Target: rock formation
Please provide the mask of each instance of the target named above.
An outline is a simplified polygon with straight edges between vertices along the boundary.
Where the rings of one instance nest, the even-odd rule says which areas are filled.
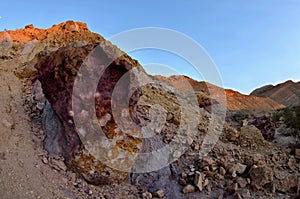
[[[241,123],[232,126],[234,118],[228,117],[226,123],[221,113],[226,106],[229,110],[251,109],[269,111],[283,106],[273,100],[254,96],[247,96],[231,90],[224,90],[209,83],[197,82],[187,77],[175,76],[167,78],[163,77],[152,77],[146,74],[141,65],[102,37],[89,31],[84,23],[68,21],[45,30],[36,28],[32,25],[27,25],[23,30],[0,32],[0,57],[2,64],[1,72],[12,70],[8,65],[15,63],[14,74],[24,82],[24,107],[34,123],[43,120],[39,136],[45,136],[44,147],[47,151],[41,161],[58,171],[64,173],[75,172],[91,184],[108,187],[110,192],[106,197],[122,197],[123,190],[131,190],[130,187],[135,187],[135,192],[128,196],[135,198],[270,198],[295,197],[299,196],[300,147],[289,148],[289,146],[279,145],[272,141],[275,126],[268,117],[240,117]],[[82,182],[74,182],[74,188],[87,193],[83,198],[92,198],[89,185]],[[14,124],[3,119],[3,125],[10,129],[14,128]],[[220,97],[222,92],[227,96],[228,105]],[[8,158],[4,154],[0,153],[0,160]],[[11,107],[7,107],[7,112],[11,112]],[[122,186],[122,191],[115,188]],[[163,153],[158,153],[162,149]]]
[[[300,103],[300,82],[294,82],[290,80],[285,82],[274,86],[270,85],[264,86],[253,91],[250,95],[255,96],[268,98],[286,106],[296,105]]]
[[[159,78],[171,83],[175,87],[184,92],[189,91],[187,86],[182,82],[188,82],[192,87],[195,92],[200,92],[205,95],[212,100],[215,100],[230,111],[244,110],[259,111],[274,110],[286,107],[282,103],[272,99],[266,98],[264,97],[266,96],[245,95],[233,90],[229,89],[223,89],[210,83],[201,81],[201,83],[188,77],[184,76],[173,76],[166,78],[167,77],[158,76]],[[227,99],[223,100],[220,95],[225,92]],[[206,106],[210,104],[208,103]]]

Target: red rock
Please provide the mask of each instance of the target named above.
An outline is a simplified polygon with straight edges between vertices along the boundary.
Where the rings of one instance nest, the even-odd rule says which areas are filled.
[[[272,119],[265,116],[257,118],[251,123],[260,130],[263,136],[266,140],[273,140],[274,138],[276,126]]]
[[[58,144],[61,148],[62,155],[66,160],[67,165],[78,172],[82,173],[87,181],[95,184],[110,183],[114,181],[124,180],[127,176],[127,174],[108,167],[87,151],[79,138],[78,132],[95,132],[91,129],[93,121],[83,119],[89,114],[81,114],[84,110],[84,104],[95,95],[90,95],[84,94],[85,98],[81,98],[81,93],[72,99],[72,95],[74,83],[77,73],[83,62],[90,52],[96,48],[101,55],[95,60],[95,67],[97,61],[103,64],[102,67],[109,63],[110,64],[103,74],[98,84],[97,91],[104,97],[95,99],[96,116],[99,119],[112,112],[111,107],[111,97],[114,86],[121,76],[131,69],[136,67],[142,70],[137,61],[133,60],[125,54],[115,59],[116,54],[121,52],[114,46],[108,43],[101,46],[97,44],[91,44],[81,47],[74,47],[70,46],[62,48],[55,52],[39,60],[35,67],[38,69],[38,78],[42,85],[43,91],[52,108],[62,124],[63,130],[62,135],[60,135]],[[117,142],[118,146],[134,155],[141,141],[137,136],[133,137],[125,133],[123,139]],[[116,122],[112,117],[102,130],[110,140],[116,136],[121,136],[121,132],[116,133]],[[84,122],[84,126],[88,129],[84,131],[75,128],[74,119],[73,115],[82,118],[79,122]],[[116,149],[111,149],[102,155],[111,159],[115,158],[119,155]],[[134,163],[128,159],[118,165],[124,167],[129,167]],[[138,94],[138,90],[132,97],[132,102],[131,109],[135,104],[135,98]],[[124,89],[120,89],[120,97],[124,93],[126,94],[125,84]],[[93,73],[90,77],[94,75],[93,69],[87,68],[90,73]],[[82,88],[82,91],[89,90]],[[72,100],[76,102],[73,105]],[[70,111],[74,112],[70,115]],[[111,175],[106,175],[107,172]]]

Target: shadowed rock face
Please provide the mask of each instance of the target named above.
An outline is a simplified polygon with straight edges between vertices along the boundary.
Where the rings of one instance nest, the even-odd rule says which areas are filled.
[[[104,43],[102,47],[97,44],[91,44],[81,47],[74,47],[70,46],[61,48],[55,52],[41,59],[36,65],[38,72],[38,78],[42,85],[42,89],[54,112],[62,125],[63,131],[58,133],[55,137],[56,142],[52,140],[52,145],[53,152],[60,152],[55,155],[61,155],[66,159],[66,163],[72,168],[81,172],[88,181],[95,184],[109,183],[113,181],[124,179],[126,174],[107,167],[99,161],[93,155],[88,153],[80,138],[74,123],[74,113],[82,113],[85,109],[86,98],[94,98],[96,114],[99,121],[105,119],[106,124],[104,124],[102,130],[108,139],[113,139],[121,134],[123,138],[118,144],[123,149],[135,153],[141,140],[121,132],[116,129],[116,122],[113,117],[107,117],[107,115],[112,115],[111,104],[111,100],[113,89],[118,81],[126,72],[135,67],[142,70],[138,62],[123,54],[115,47],[108,43]],[[101,71],[105,65],[109,64],[99,80],[96,92],[99,95],[83,96],[73,96],[75,99],[72,98],[74,82],[79,70],[88,54],[94,50],[96,46],[101,56],[97,57],[97,64],[95,63],[93,67],[99,64]],[[134,109],[137,99],[140,94],[138,90],[131,96],[131,101],[129,109]],[[128,84],[123,84],[117,95],[124,96],[128,90]],[[80,102],[75,104],[75,107],[72,107],[72,100]],[[133,120],[137,122],[135,115],[132,115]],[[118,57],[117,59],[113,60],[114,57]],[[55,148],[57,145],[59,149]]]

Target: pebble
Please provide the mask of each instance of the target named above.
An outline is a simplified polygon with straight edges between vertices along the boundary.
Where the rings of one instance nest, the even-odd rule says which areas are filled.
[[[142,198],[145,199],[152,199],[152,194],[149,192],[145,192],[142,194]]]
[[[195,187],[192,185],[187,185],[187,186],[183,188],[182,192],[185,194],[187,193],[191,193],[195,191]]]
[[[61,160],[50,159],[49,164],[50,166],[58,171],[66,171],[67,169],[67,168],[64,162]]]
[[[180,180],[179,178],[179,184],[182,185],[186,185],[187,183],[185,179],[181,178]]]
[[[206,175],[197,171],[195,175],[194,182],[195,186],[199,189],[200,193],[203,189],[203,183],[205,176]]]
[[[188,175],[184,172],[181,174],[182,178],[186,178],[187,176]]]
[[[245,188],[246,187],[248,183],[247,180],[241,177],[238,177],[236,181],[241,188]]]
[[[237,183],[233,183],[230,188],[230,190],[236,192],[238,189],[238,184]]]
[[[224,176],[226,174],[226,170],[222,167],[219,168],[219,173]]]
[[[160,189],[160,190],[157,191],[153,193],[153,196],[160,198],[163,198],[164,196],[164,191]]]
[[[234,171],[232,174],[233,179],[234,178],[238,176],[237,175]]]
[[[48,164],[48,160],[45,156],[44,158],[43,156],[42,161],[44,164]]]

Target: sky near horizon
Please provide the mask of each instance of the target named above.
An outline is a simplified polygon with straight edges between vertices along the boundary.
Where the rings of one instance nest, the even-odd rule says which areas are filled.
[[[300,81],[300,0],[260,0],[244,1],[240,0],[214,1],[193,0],[185,1],[163,0],[142,1],[132,0],[127,2],[114,0],[106,1],[97,0],[91,1],[70,1],[21,1],[12,0],[0,2],[0,31],[7,29],[17,29],[22,28],[27,24],[32,24],[36,27],[47,28],[67,20],[81,21],[86,22],[91,31],[99,33],[108,39],[114,35],[130,29],[148,27],[158,27],[170,29],[180,32],[191,38],[201,45],[210,56],[216,65],[222,79],[224,87],[233,89],[247,94],[257,87],[268,84],[275,84],[290,79],[296,81]],[[138,59],[141,64],[156,63],[168,66],[178,74],[184,74],[199,80],[203,78],[197,74],[190,64],[181,58],[171,53],[149,49],[129,53],[132,57]],[[147,72],[157,73],[157,71],[146,67]],[[167,76],[171,71],[161,72]]]

